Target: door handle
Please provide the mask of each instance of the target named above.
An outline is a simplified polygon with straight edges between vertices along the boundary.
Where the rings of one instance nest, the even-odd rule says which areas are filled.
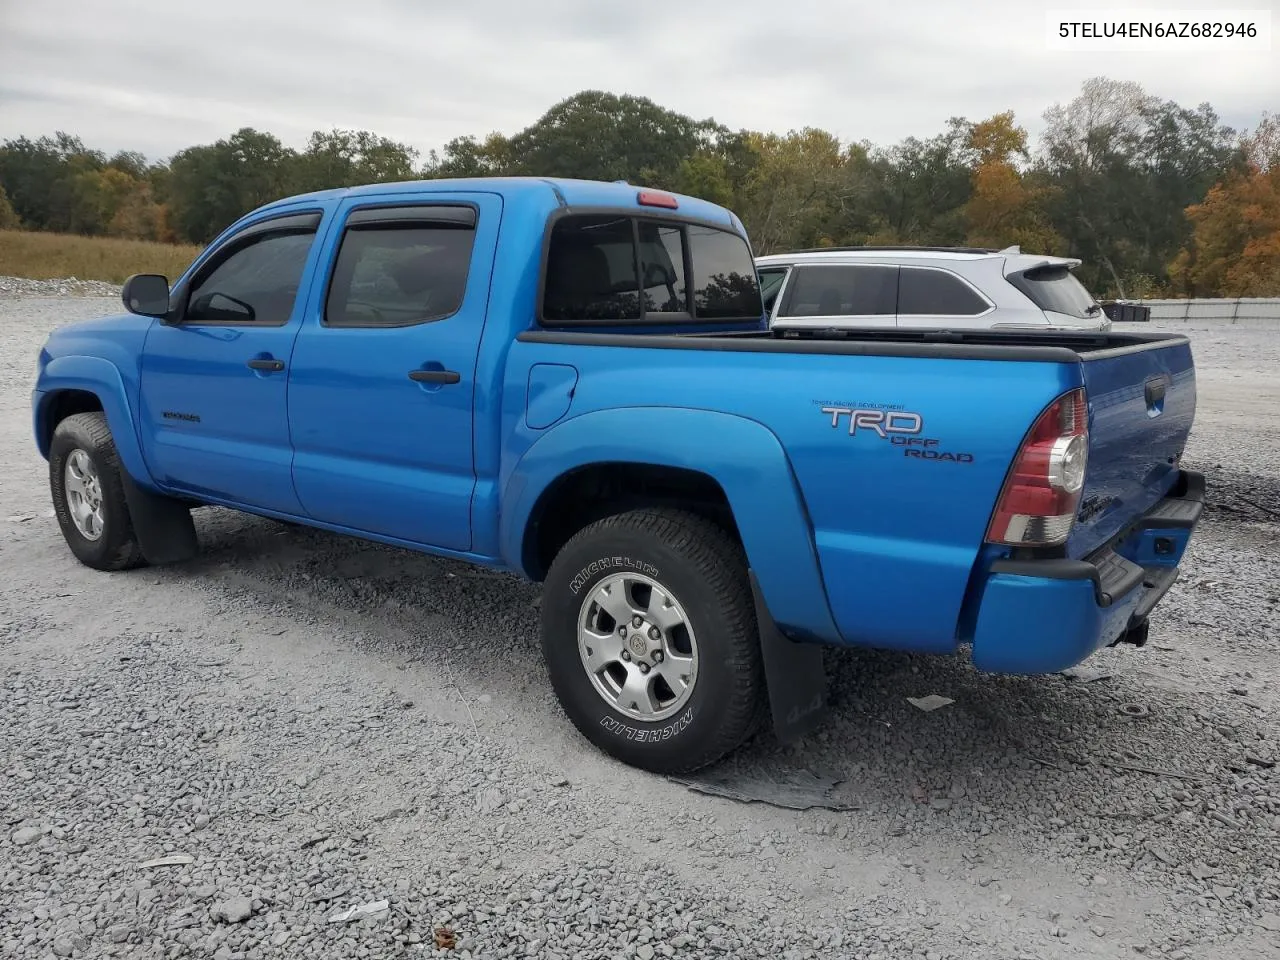
[[[272,359],[255,358],[247,361],[247,366],[256,370],[279,371],[285,369],[285,364],[282,360]]]
[[[430,370],[416,369],[408,373],[409,379],[419,383],[444,384],[455,384],[460,382],[460,373],[449,370]]]

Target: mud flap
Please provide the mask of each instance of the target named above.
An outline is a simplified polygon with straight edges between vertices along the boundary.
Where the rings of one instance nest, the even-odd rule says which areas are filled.
[[[148,563],[158,565],[180,562],[195,557],[198,552],[198,542],[190,509],[180,501],[153,493],[138,486],[125,470],[121,468],[120,476],[133,528],[140,547]]]
[[[749,573],[759,631],[762,655],[775,735],[781,743],[790,743],[810,733],[822,723],[826,715],[826,679],[821,645],[792,642],[781,633],[767,608],[754,571]]]

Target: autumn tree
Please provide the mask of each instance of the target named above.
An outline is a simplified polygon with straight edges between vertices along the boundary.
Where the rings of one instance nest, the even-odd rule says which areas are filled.
[[[1049,253],[1058,252],[1065,244],[1049,224],[1044,207],[1051,188],[1032,185],[1017,164],[1029,160],[1026,130],[1015,124],[1012,110],[971,125],[968,145],[973,154],[975,165],[971,176],[972,194],[965,206],[968,244],[976,246],[1001,248],[1016,244],[1028,252]]]
[[[869,200],[876,209],[880,226],[870,242],[939,245],[963,244],[966,230],[965,207],[970,197],[972,160],[969,148],[970,124],[962,118],[952,118],[944,132],[928,139],[908,138],[890,149],[874,151],[870,156],[871,174],[876,186]]]
[[[1042,171],[1055,187],[1050,210],[1054,225],[1067,241],[1067,252],[1084,260],[1080,273],[1088,285],[1124,296],[1144,277],[1164,273],[1166,264],[1190,236],[1184,208],[1201,197],[1235,163],[1234,136],[1206,103],[1192,110],[1151,97],[1137,83],[1095,78],[1084,83],[1081,93],[1067,105],[1056,104],[1045,113],[1046,127],[1042,148]]]
[[[223,139],[181,150],[169,162],[153,162],[131,150],[107,156],[67,133],[0,142],[0,186],[10,201],[0,216],[32,229],[206,242],[237,218],[263,203],[310,189],[423,177],[522,175],[618,180],[679,191],[724,205],[740,215],[760,252],[816,246],[884,243],[1007,246],[1079,256],[1083,282],[1100,293],[1141,294],[1166,284],[1172,270],[1183,290],[1271,290],[1273,182],[1280,132],[1269,120],[1244,144],[1205,103],[1191,107],[1149,96],[1140,85],[1094,78],[1066,103],[1051,106],[1037,151],[1009,112],[975,123],[957,116],[938,134],[881,148],[811,128],[783,133],[737,130],[670,110],[646,98],[588,90],[562,100],[521,131],[458,136],[421,159],[410,146],[365,131],[317,130],[298,151],[268,133],[245,128]]]
[[[747,136],[747,145],[753,156],[753,162],[737,197],[737,212],[746,225],[756,251],[765,254],[789,247],[820,245],[832,242],[825,229],[834,205],[840,203],[845,183],[845,156],[839,141],[827,132],[812,127],[782,135],[753,133]]]
[[[1224,181],[1211,187],[1202,202],[1189,206],[1186,214],[1193,227],[1192,242],[1177,255],[1169,270],[1172,277],[1189,296],[1280,296],[1280,116],[1265,117],[1255,133],[1242,139],[1243,169],[1233,171]]]
[[[107,233],[112,236],[134,239],[171,242],[176,239],[169,225],[167,208],[157,201],[150,178],[133,181],[130,191],[121,198],[107,227]]]

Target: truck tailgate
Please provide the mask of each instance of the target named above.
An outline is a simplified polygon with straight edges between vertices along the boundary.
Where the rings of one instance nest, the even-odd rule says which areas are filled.
[[[1080,559],[1097,549],[1155,505],[1168,491],[1177,477],[1177,466],[1189,436],[1196,405],[1196,385],[1190,343],[1181,339],[1082,354],[1081,366],[1089,405],[1089,451],[1086,476],[1077,520],[1067,542],[1067,556]]]

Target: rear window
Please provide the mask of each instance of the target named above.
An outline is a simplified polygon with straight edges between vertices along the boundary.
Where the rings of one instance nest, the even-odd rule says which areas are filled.
[[[753,260],[745,240],[735,233],[700,225],[613,215],[570,215],[557,220],[550,235],[541,318],[548,324],[582,324],[602,322],[702,320],[723,321],[761,318],[764,311]]]
[[[639,231],[644,308],[646,312],[671,313],[688,313],[688,297],[685,279],[685,247],[683,231],[679,226],[643,222],[638,225]]]
[[[815,265],[796,268],[779,313],[780,317],[863,316],[894,315],[896,310],[898,268],[894,266],[872,265]]]
[[[1100,308],[1084,286],[1066,266],[1058,266],[1035,269],[1010,277],[1010,281],[1031,299],[1036,306],[1043,310],[1080,318],[1092,317],[1100,312]]]
[[[697,318],[723,320],[761,318],[764,309],[753,259],[745,240],[736,234],[701,225],[688,225],[686,229],[690,247],[693,275],[694,314]]]

